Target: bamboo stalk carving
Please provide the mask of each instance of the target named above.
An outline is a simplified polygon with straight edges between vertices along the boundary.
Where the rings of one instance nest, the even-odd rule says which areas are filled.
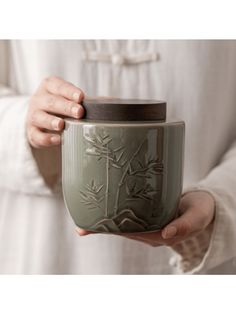
[[[86,153],[88,155],[96,157],[98,161],[105,160],[105,184],[96,184],[94,178],[91,182],[91,184],[86,187],[85,191],[80,192],[84,203],[89,209],[93,209],[97,208],[103,211],[105,217],[109,217],[109,215],[117,215],[120,209],[120,197],[121,189],[125,189],[126,197],[125,201],[129,202],[129,201],[133,202],[140,200],[149,201],[153,200],[153,196],[157,193],[157,189],[154,189],[147,181],[141,188],[137,186],[136,181],[141,178],[152,178],[153,175],[161,175],[163,172],[163,164],[161,160],[157,159],[148,158],[148,160],[143,161],[144,157],[140,160],[137,156],[141,155],[142,148],[146,140],[145,138],[138,146],[129,160],[128,160],[123,146],[113,147],[112,139],[109,134],[103,134],[96,132],[93,136],[83,136],[87,144]],[[109,203],[110,190],[109,192],[111,167],[120,172],[120,179],[117,186],[114,204]],[[103,209],[101,203],[105,203]],[[112,213],[108,209],[114,209]],[[130,183],[131,180],[134,183]]]

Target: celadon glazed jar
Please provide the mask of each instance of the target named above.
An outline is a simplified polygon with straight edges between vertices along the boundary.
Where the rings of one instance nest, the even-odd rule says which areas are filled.
[[[83,104],[85,111],[84,119],[79,120],[67,118],[62,140],[63,192],[65,203],[76,225],[87,230],[108,233],[120,233],[147,232],[159,230],[176,217],[178,209],[178,203],[182,192],[183,170],[184,140],[184,121],[166,121],[166,103],[161,101],[149,100],[121,99],[85,100]]]

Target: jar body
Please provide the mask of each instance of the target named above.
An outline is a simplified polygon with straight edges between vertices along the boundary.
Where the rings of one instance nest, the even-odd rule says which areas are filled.
[[[76,225],[86,230],[111,233],[149,232],[160,229],[176,217],[178,204],[182,190],[184,143],[184,122],[146,123],[135,122],[131,123],[105,123],[92,121],[67,119],[62,142],[62,170],[63,192],[65,203]]]

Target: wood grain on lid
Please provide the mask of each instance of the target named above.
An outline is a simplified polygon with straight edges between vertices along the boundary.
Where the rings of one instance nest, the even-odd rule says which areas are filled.
[[[99,99],[87,99],[85,98],[82,104],[85,110],[85,114],[83,118],[90,120],[118,121],[165,121],[166,117],[166,102],[157,100],[143,99]]]

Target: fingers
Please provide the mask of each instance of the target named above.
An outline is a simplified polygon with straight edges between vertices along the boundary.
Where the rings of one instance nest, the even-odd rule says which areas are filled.
[[[84,94],[82,90],[70,83],[60,78],[55,76],[51,76],[43,80],[41,87],[45,88],[48,93],[56,95],[59,95],[67,99],[75,101],[76,103],[80,103],[83,99],[84,98]]]
[[[50,114],[60,115],[67,116],[79,119],[83,116],[84,110],[82,106],[72,101],[66,99],[60,96],[48,95],[50,94],[45,94],[41,96],[36,95],[31,98],[30,109],[28,113],[27,120],[27,131],[28,139],[31,145],[36,148],[48,147],[54,145],[60,144],[61,140],[61,136],[58,134],[52,134],[44,132],[42,130],[55,131],[63,131],[65,123],[63,119],[59,117]]]
[[[37,96],[32,99],[34,106],[37,106],[40,110],[52,113],[58,114],[70,117],[79,119],[80,117],[81,119],[84,114],[84,108],[80,105],[75,102],[68,100],[64,99],[63,97],[46,94],[41,96]]]
[[[64,127],[64,121],[63,119],[49,114],[43,111],[39,110],[37,111],[36,111],[32,114],[31,121],[32,125],[33,125],[39,128],[44,129],[57,131],[61,131]]]
[[[27,134],[30,144],[34,147],[40,148],[60,144],[61,140],[61,135],[45,132],[43,130],[52,131],[61,131],[64,129],[65,121],[59,116],[63,116],[79,119],[84,115],[84,108],[79,103],[84,99],[84,94],[81,89],[66,81],[58,77],[51,76],[43,80],[36,92],[30,99],[29,108],[27,115]]]
[[[43,132],[38,128],[34,126],[31,126],[29,130],[28,135],[29,141],[32,146],[36,148],[48,147],[54,145],[59,145],[61,141],[61,136],[58,134],[52,134]]]

